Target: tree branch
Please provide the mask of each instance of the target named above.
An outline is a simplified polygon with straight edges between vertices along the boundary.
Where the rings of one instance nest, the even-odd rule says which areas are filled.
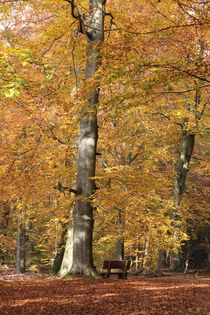
[[[72,188],[63,186],[63,185],[59,180],[58,185],[57,183],[54,187],[54,189],[58,189],[57,190],[64,193],[66,191],[70,192],[71,193],[75,193],[73,194],[77,195],[79,194],[77,190]]]
[[[78,31],[78,33],[84,34],[90,42],[91,38],[91,34],[86,30],[85,26],[85,16],[80,13],[77,7],[74,2],[74,0],[63,0],[69,3],[71,7],[71,14],[73,18],[79,22]]]
[[[75,4],[74,5],[74,0],[63,0],[69,3],[71,7],[71,14],[74,19],[79,19],[79,13],[77,8]]]

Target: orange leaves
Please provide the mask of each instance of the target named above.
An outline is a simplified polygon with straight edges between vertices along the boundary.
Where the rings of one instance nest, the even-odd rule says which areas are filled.
[[[151,278],[137,277],[128,277],[128,280],[120,280],[112,278],[108,280],[83,280],[78,278],[70,280],[54,279],[50,278],[42,279],[33,279],[33,275],[29,275],[25,280],[1,281],[0,294],[0,311],[2,315],[10,314],[12,315],[35,314],[39,315],[50,314],[73,314],[78,315],[82,314],[87,315],[91,314],[95,315],[100,314],[109,315],[113,314],[132,315],[171,315],[178,314],[201,315],[206,315],[210,313],[209,299],[210,289],[209,284],[209,280],[200,280],[193,277],[180,276],[174,277]]]

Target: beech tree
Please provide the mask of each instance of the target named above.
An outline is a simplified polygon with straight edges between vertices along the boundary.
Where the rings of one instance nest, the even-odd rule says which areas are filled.
[[[16,272],[21,274],[25,272],[25,262],[26,250],[25,248],[26,244],[25,237],[26,239],[25,232],[25,219],[24,217],[25,215],[23,210],[21,210],[19,216],[18,220],[18,224],[17,243],[17,250],[16,257],[17,255],[16,262]]]
[[[71,274],[75,275],[79,274],[92,275],[96,273],[93,263],[92,242],[94,218],[94,210],[90,199],[96,189],[94,180],[96,165],[96,153],[98,136],[97,115],[97,105],[99,101],[99,86],[97,85],[90,93],[88,102],[81,110],[79,145],[78,162],[77,176],[76,193],[77,197],[75,202],[73,230],[73,258],[72,267],[70,271]],[[100,52],[104,37],[105,0],[89,0],[89,7],[90,13],[88,25],[86,25],[83,17],[75,5],[73,0],[69,1],[73,17],[79,21],[79,31],[85,35],[87,39],[87,51],[86,80],[92,78],[99,68],[101,61]]]
[[[176,165],[174,186],[173,199],[174,208],[173,215],[173,223],[175,228],[179,229],[180,212],[179,210],[182,197],[185,191],[187,176],[190,168],[190,164],[195,146],[196,135],[198,134],[200,121],[203,118],[208,101],[206,97],[202,95],[202,90],[205,86],[206,82],[208,82],[208,75],[204,69],[201,77],[197,78],[192,81],[192,77],[190,75],[185,81],[185,86],[189,88],[189,87],[194,85],[194,90],[191,98],[186,98],[185,110],[186,114],[185,116],[183,112],[182,122],[180,123],[181,131],[181,148],[179,157]],[[194,47],[193,52],[187,56],[188,62],[195,62],[200,65],[200,69],[201,69],[206,60],[207,44],[204,34],[206,34],[202,30],[197,31],[197,36]],[[204,23],[205,19],[206,3],[200,3],[193,4],[189,7],[184,8],[184,3],[178,2],[183,14],[187,20],[192,23],[197,21],[199,16],[200,23]],[[170,269],[173,271],[180,271],[184,269],[181,263],[181,252],[173,252],[170,256]],[[204,14],[202,18],[201,12]],[[174,236],[176,239],[176,232]],[[197,15],[199,11],[199,15]]]

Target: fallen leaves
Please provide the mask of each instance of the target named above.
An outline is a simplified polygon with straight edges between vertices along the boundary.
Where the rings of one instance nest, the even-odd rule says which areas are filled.
[[[6,280],[0,281],[0,315],[44,315],[49,314],[62,315],[66,315],[70,314],[75,315],[107,315],[111,314],[130,315],[171,315],[175,314],[190,315],[210,315],[210,280],[204,280],[198,279],[192,276],[173,276],[169,277],[154,278],[138,277],[131,277],[127,280],[120,280],[113,278],[106,280],[77,278],[71,279],[50,278],[40,279],[24,279]]]

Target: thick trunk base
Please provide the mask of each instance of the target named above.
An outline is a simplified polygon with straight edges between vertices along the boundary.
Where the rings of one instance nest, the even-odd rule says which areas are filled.
[[[95,268],[90,267],[88,268],[81,269],[77,268],[73,268],[68,272],[66,276],[71,277],[77,277],[79,276],[93,278],[101,278],[102,276],[100,274]]]

